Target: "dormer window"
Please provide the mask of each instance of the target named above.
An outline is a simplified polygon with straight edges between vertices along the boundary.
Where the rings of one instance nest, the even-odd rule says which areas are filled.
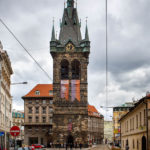
[[[36,90],[38,91],[35,91],[35,95],[40,95],[40,91]]]
[[[50,97],[52,94],[53,96],[53,91],[51,89],[49,92]]]

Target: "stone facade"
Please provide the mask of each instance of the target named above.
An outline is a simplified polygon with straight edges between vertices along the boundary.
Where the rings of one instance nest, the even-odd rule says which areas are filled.
[[[146,96],[137,102],[133,108],[131,108],[129,112],[124,116],[120,119],[121,129],[121,142],[122,150],[125,150],[127,145],[129,146],[129,149],[136,150],[150,150],[149,148],[150,146],[150,142],[146,142],[148,141],[148,137],[149,133],[150,125],[148,121],[148,113],[149,111],[148,104],[150,100],[149,97]]]
[[[64,14],[62,19],[60,32],[59,39],[55,39],[55,35],[54,26],[52,32],[52,36],[50,44],[50,51],[53,58],[53,81],[54,101],[53,134],[53,140],[54,144],[61,143],[73,144],[77,143],[81,143],[85,146],[89,145],[88,144],[88,113],[87,84],[88,86],[87,79],[87,73],[89,58],[90,48],[90,44],[87,26],[86,29],[85,39],[82,39],[80,29],[81,24],[79,22],[77,10],[74,6],[74,0],[67,0],[67,8],[64,9]],[[68,92],[66,93],[66,97],[62,97],[62,90],[61,92],[62,86],[61,84],[65,79],[68,83]],[[78,93],[75,93],[75,91],[72,92],[72,84],[73,80],[79,81]],[[72,100],[73,92],[77,96],[74,100]],[[75,67],[72,65],[75,64]]]
[[[0,147],[4,148],[4,147],[8,149],[9,147],[9,138],[10,136],[9,132],[12,124],[12,98],[10,92],[11,76],[13,73],[11,66],[11,63],[9,58],[7,52],[3,50],[3,47],[0,41],[0,132],[4,132],[4,136],[0,136]]]

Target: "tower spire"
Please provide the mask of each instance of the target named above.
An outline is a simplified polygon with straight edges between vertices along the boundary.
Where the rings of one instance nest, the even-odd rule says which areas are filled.
[[[88,41],[89,41],[89,37],[87,24],[87,18],[89,17],[86,17],[86,23],[85,36],[85,40]]]
[[[55,41],[56,40],[55,35],[55,34],[54,21],[54,17],[53,20],[53,25],[52,32],[51,41]]]

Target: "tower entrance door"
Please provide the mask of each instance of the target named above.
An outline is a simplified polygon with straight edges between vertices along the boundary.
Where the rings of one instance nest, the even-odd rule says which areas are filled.
[[[72,135],[68,135],[67,139],[67,143],[68,145],[72,145],[72,147],[74,143],[74,139]]]

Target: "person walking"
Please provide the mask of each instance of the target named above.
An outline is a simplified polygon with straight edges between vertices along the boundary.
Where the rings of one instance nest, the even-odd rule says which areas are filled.
[[[126,146],[126,150],[129,150],[129,147],[127,143]]]

